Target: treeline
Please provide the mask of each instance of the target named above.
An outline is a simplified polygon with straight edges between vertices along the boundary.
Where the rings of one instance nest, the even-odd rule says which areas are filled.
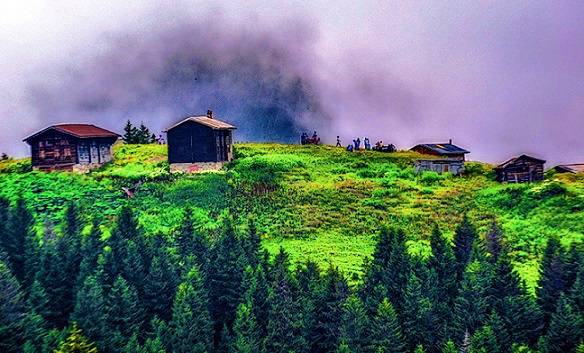
[[[48,226],[41,238],[33,232],[33,217],[21,199],[12,205],[0,198],[0,235],[2,254],[0,265],[0,352],[68,352],[137,353],[188,353],[193,352],[252,353],[394,353],[419,352],[436,353],[583,352],[584,272],[581,250],[574,246],[566,252],[555,239],[550,239],[541,266],[542,276],[536,296],[529,293],[512,269],[500,229],[495,224],[484,239],[478,237],[475,229],[466,216],[456,231],[453,247],[436,228],[430,236],[432,255],[426,260],[411,257],[406,250],[406,234],[398,229],[381,228],[377,245],[360,285],[353,289],[340,272],[332,266],[323,271],[312,261],[293,268],[283,249],[273,258],[261,250],[260,238],[252,220],[245,229],[237,230],[228,216],[218,231],[198,232],[188,209],[179,228],[172,237],[143,235],[130,209],[122,208],[110,236],[105,239],[96,220],[86,232],[78,210],[73,204],[66,209],[58,234]]]
[[[133,126],[130,120],[128,120],[124,128],[124,134],[122,137],[123,141],[127,144],[146,144],[159,143],[158,139],[154,133],[151,133],[149,129],[142,123],[137,127]]]

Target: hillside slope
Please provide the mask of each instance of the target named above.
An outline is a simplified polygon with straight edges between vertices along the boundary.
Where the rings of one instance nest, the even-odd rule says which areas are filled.
[[[527,185],[501,185],[493,180],[491,166],[479,163],[467,163],[467,176],[461,177],[431,173],[415,174],[411,162],[420,156],[411,152],[383,153],[364,151],[353,153],[327,146],[303,146],[272,144],[237,144],[236,161],[227,166],[225,171],[192,175],[172,175],[168,173],[165,158],[165,146],[151,145],[116,145],[114,162],[86,175],[63,173],[47,174],[27,171],[27,161],[0,162],[0,195],[12,199],[22,196],[36,213],[39,233],[46,226],[60,217],[66,202],[74,201],[100,219],[106,232],[114,216],[122,205],[129,204],[135,209],[146,234],[171,236],[179,224],[185,207],[193,207],[198,229],[212,231],[217,228],[217,220],[229,210],[243,228],[248,217],[255,218],[265,247],[274,253],[281,245],[289,252],[293,262],[311,258],[324,266],[331,262],[356,280],[365,259],[373,250],[375,236],[381,224],[386,223],[404,228],[409,236],[408,247],[412,254],[426,257],[429,252],[428,236],[436,223],[449,238],[465,212],[476,223],[483,236],[494,219],[501,224],[517,270],[532,287],[538,276],[538,263],[547,238],[558,237],[565,246],[584,240],[584,177],[572,175],[549,175],[546,182]],[[134,198],[127,198],[121,188],[139,186]]]

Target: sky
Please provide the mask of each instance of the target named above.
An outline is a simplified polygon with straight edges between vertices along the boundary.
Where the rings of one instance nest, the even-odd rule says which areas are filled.
[[[237,124],[236,140],[295,142],[302,131],[316,131],[331,144],[339,134],[345,145],[358,136],[393,143],[403,150],[423,142],[453,142],[471,151],[470,159],[498,163],[523,152],[548,160],[548,164],[584,162],[584,2],[556,0],[552,1],[405,1],[262,1],[116,1],[26,0],[0,3],[0,151],[22,157],[29,153],[22,138],[51,124],[64,122],[93,123],[120,133],[126,120],[144,123],[158,133],[186,116],[203,114],[211,108],[219,118]]]

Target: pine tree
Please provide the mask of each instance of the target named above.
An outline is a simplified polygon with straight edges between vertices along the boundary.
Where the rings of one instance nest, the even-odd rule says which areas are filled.
[[[438,228],[439,227],[435,227],[430,238],[430,243],[432,250],[432,256],[429,261],[429,267],[436,275],[436,282],[428,281],[435,296],[429,297],[433,302],[433,315],[438,327],[436,330],[440,341],[444,337],[448,336],[453,329],[453,315],[452,310],[457,294],[457,264],[454,252],[452,248],[447,242]],[[425,345],[428,350],[434,351],[435,346]]]
[[[108,319],[106,309],[105,294],[101,285],[95,276],[90,276],[85,279],[83,284],[77,294],[75,307],[71,317],[71,321],[76,322],[82,330],[86,333],[87,337],[98,344],[100,350],[103,350],[106,339],[108,336]]]
[[[20,283],[24,283],[25,277],[25,245],[32,232],[32,228],[34,221],[33,217],[22,198],[18,198],[10,216],[7,229],[8,237],[4,244],[9,261],[10,267],[15,277]]]
[[[543,322],[543,314],[533,298],[530,294],[524,293],[520,295],[506,298],[504,303],[505,323],[511,337],[511,342],[533,346],[535,345],[544,327]]]
[[[172,351],[176,353],[201,353],[211,351],[213,334],[211,320],[208,308],[208,297],[205,290],[203,280],[198,269],[195,268],[189,273],[187,282],[183,282],[178,288],[172,311],[172,319],[170,323],[171,343]]]
[[[404,337],[403,337],[396,313],[391,303],[388,299],[384,299],[379,305],[376,313],[371,324],[371,343],[369,351],[373,352],[396,353],[406,353]]]
[[[213,258],[210,276],[211,310],[216,334],[220,333],[224,325],[230,328],[235,318],[235,312],[241,296],[241,283],[245,266],[242,260],[244,257],[244,252],[240,242],[237,238],[231,220],[226,219],[223,229],[223,233],[221,237],[213,250]],[[219,340],[219,335],[214,338]]]
[[[0,262],[0,352],[12,353],[20,351],[20,343],[23,336],[23,320],[25,316],[25,304],[20,285],[18,281],[5,263]]]
[[[339,331],[341,340],[349,346],[353,352],[358,353],[365,352],[370,343],[366,334],[367,314],[364,306],[361,300],[356,296],[350,296],[342,306],[341,326]]]
[[[471,339],[470,352],[473,353],[499,353],[500,349],[495,336],[493,330],[490,326],[486,325],[481,328],[474,333]]]
[[[80,329],[74,324],[70,333],[66,340],[60,343],[59,348],[54,353],[98,353],[97,349],[94,344],[88,341],[83,335]]]
[[[502,230],[494,220],[491,225],[490,229],[486,236],[486,250],[489,256],[490,261],[493,263],[497,263],[499,259],[499,256],[503,248],[502,243],[503,234]]]
[[[454,337],[458,343],[462,340],[467,332],[474,332],[483,325],[487,315],[487,309],[488,303],[486,299],[486,293],[487,287],[485,284],[490,282],[492,275],[492,270],[489,263],[482,263],[475,261],[468,265],[463,277],[460,287],[459,294],[455,300],[454,307]]]
[[[439,347],[436,336],[438,333],[436,329],[436,319],[433,313],[433,302],[424,294],[421,281],[415,273],[412,273],[407,285],[402,318],[403,331],[406,337],[407,347],[409,351],[414,350],[417,343],[422,343],[427,347]]]
[[[233,340],[229,352],[232,353],[257,353],[261,351],[261,346],[260,337],[261,337],[253,311],[253,304],[250,302],[239,304],[237,311],[233,329]]]
[[[27,344],[26,348],[30,351],[41,351],[43,344],[43,340],[46,334],[47,330],[47,326],[46,322],[43,317],[38,314],[33,310],[28,310],[25,315],[23,322],[23,338]]]
[[[343,341],[342,340],[335,352],[338,353],[354,353],[354,352],[349,346],[347,342]]]
[[[280,353],[298,352],[302,351],[306,344],[301,334],[303,328],[301,318],[298,313],[299,313],[298,303],[295,298],[287,276],[280,276],[273,285],[268,296],[269,310],[267,329],[267,334],[264,341],[265,352]],[[336,344],[332,349],[336,349]]]
[[[461,223],[457,228],[455,232],[454,239],[454,252],[458,266],[458,274],[459,278],[461,277],[467,264],[469,263],[474,242],[477,236],[476,230],[465,214]]]
[[[456,346],[452,340],[448,340],[443,349],[442,348],[442,353],[459,353],[459,352],[456,347]]]
[[[541,266],[541,277],[537,291],[538,303],[543,311],[545,326],[546,328],[550,320],[552,315],[555,311],[555,304],[561,293],[567,289],[564,282],[563,265],[560,252],[561,246],[558,240],[554,238],[549,238],[547,246],[543,258]]]
[[[101,240],[101,235],[102,235],[97,218],[92,219],[91,231],[87,236],[82,239],[81,246],[81,261],[79,271],[79,275],[77,279],[77,288],[84,284],[86,278],[91,275],[97,270],[99,257],[103,252],[103,244]]]
[[[126,247],[126,256],[123,260],[123,268],[122,275],[137,291],[140,297],[142,297],[143,290],[146,278],[144,259],[144,254],[145,250],[140,246],[141,242],[133,240],[128,240]]]
[[[114,333],[118,333],[123,340],[126,340],[134,334],[138,333],[144,318],[144,314],[141,307],[136,290],[122,277],[118,276],[111,289],[108,295],[108,302],[107,313],[108,327],[114,331]],[[110,341],[110,346],[114,343]]]
[[[584,336],[584,319],[581,312],[575,311],[573,305],[565,295],[561,294],[556,306],[556,310],[552,316],[547,333],[541,340],[540,349],[541,353],[551,353],[570,352],[575,351]]]
[[[128,120],[124,128],[124,132],[123,139],[126,144],[135,144],[136,142],[136,130],[132,125],[130,121],[131,120]]]
[[[153,316],[157,316],[164,320],[170,320],[170,315],[173,302],[178,284],[178,277],[174,268],[165,254],[161,253],[153,257],[151,264],[146,280],[144,288],[144,300],[146,312],[150,320]]]
[[[324,285],[322,293],[320,297],[317,301],[316,316],[315,339],[313,351],[320,352],[329,352],[333,351],[338,347],[340,332],[339,321],[342,316],[342,306],[349,294],[348,286],[345,279],[339,271],[331,264],[324,278]]]
[[[245,249],[247,257],[247,262],[254,267],[258,265],[259,261],[261,246],[261,239],[254,219],[250,218],[248,221],[248,232],[247,236],[245,240]]]
[[[423,345],[420,345],[416,346],[414,353],[426,353],[426,351]]]
[[[143,122],[142,122],[138,130],[136,143],[141,144],[146,144],[150,143],[151,134],[150,133],[149,129],[145,126]]]
[[[400,313],[403,305],[405,290],[407,283],[410,270],[410,261],[405,244],[405,233],[400,229],[393,228],[389,229],[384,227],[381,232],[373,256],[373,261],[370,265],[366,275],[365,284],[362,289],[362,297],[366,297],[375,290],[379,291],[379,285],[383,286],[384,290],[380,300],[386,296],[391,300],[396,311]],[[380,302],[363,299],[368,304],[368,308],[370,313],[374,312]]]
[[[47,318],[49,314],[49,300],[46,293],[39,280],[35,280],[29,289],[29,292],[27,300],[27,307],[29,311],[33,311],[38,314],[43,318]]]

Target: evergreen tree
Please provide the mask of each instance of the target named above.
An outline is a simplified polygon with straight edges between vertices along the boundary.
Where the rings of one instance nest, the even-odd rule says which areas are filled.
[[[436,275],[436,281],[427,281],[434,294],[430,299],[433,301],[433,315],[437,325],[439,326],[436,331],[440,337],[446,337],[453,328],[453,315],[452,310],[457,294],[457,264],[454,252],[452,248],[447,242],[438,228],[439,227],[435,227],[430,238],[430,243],[432,250],[432,256],[429,261],[429,267]],[[431,352],[435,351],[438,347],[426,345],[424,346]]]
[[[0,262],[0,352],[12,353],[20,351],[20,346],[23,335],[23,320],[25,316],[25,304],[20,285],[15,277],[5,263]]]
[[[448,340],[443,349],[442,348],[442,353],[459,353],[459,352],[456,348],[456,346],[452,340]]]
[[[543,322],[543,316],[539,307],[532,296],[526,293],[520,295],[506,298],[504,303],[505,325],[511,337],[511,342],[533,346],[535,345],[544,327]]]
[[[245,249],[247,257],[247,262],[254,267],[258,265],[260,256],[261,246],[261,239],[256,226],[254,219],[250,218],[248,221],[248,233],[245,239]]]
[[[133,335],[138,333],[143,322],[144,314],[140,305],[136,291],[123,277],[119,275],[108,294],[107,319],[108,328],[112,331],[111,339],[108,339],[107,346],[111,349],[115,347],[124,347],[128,339]]]
[[[25,245],[27,241],[31,236],[34,220],[23,199],[19,197],[11,213],[8,224],[7,231],[8,236],[4,244],[10,267],[15,277],[20,283],[24,283],[25,277]]]
[[[391,300],[397,312],[401,312],[401,308],[403,304],[405,290],[407,283],[410,270],[410,262],[405,243],[405,233],[400,229],[390,229],[383,227],[373,255],[373,261],[368,268],[364,286],[362,290],[362,297],[366,297],[371,293],[375,291],[384,293],[377,299],[381,300],[386,296]],[[380,301],[371,301],[365,300],[369,305],[369,312],[373,313]],[[385,289],[380,291],[380,285]]]
[[[42,316],[38,314],[33,310],[28,310],[25,315],[23,322],[23,338],[26,342],[26,346],[23,346],[23,350],[34,351],[39,351],[42,349],[44,338],[46,334],[47,330],[47,326],[45,321]]]
[[[356,296],[350,296],[343,305],[342,310],[340,333],[340,339],[349,346],[354,353],[360,353],[365,352],[370,343],[366,334],[367,314],[362,301]]]
[[[349,294],[348,286],[345,279],[339,271],[331,264],[324,278],[324,285],[322,293],[316,304],[317,305],[316,312],[316,324],[314,336],[315,340],[312,344],[312,352],[329,352],[333,351],[338,347],[340,333],[339,320],[342,316],[343,307],[342,306]]]
[[[543,353],[550,353],[571,352],[575,351],[584,336],[584,325],[582,312],[575,311],[573,305],[565,295],[561,294],[556,306],[556,310],[551,319],[547,333],[542,339],[540,345],[540,351]]]
[[[146,279],[144,293],[144,301],[147,315],[151,318],[157,316],[164,320],[169,320],[172,306],[178,284],[178,277],[174,268],[165,254],[161,253],[154,256]]]
[[[558,240],[554,238],[550,238],[545,250],[541,266],[541,277],[537,291],[538,302],[543,312],[546,328],[552,315],[555,311],[555,304],[561,293],[567,289],[564,282],[563,265],[560,252],[561,246]]]
[[[28,310],[33,311],[41,316],[41,317],[46,318],[49,316],[49,300],[46,293],[39,280],[35,280],[29,289],[29,292],[27,300],[27,306]]]
[[[239,304],[237,311],[233,329],[233,341],[229,351],[232,353],[257,353],[261,352],[260,334],[252,307],[254,305],[250,302]]]
[[[137,143],[136,140],[136,135],[137,131],[135,127],[133,127],[130,121],[131,120],[128,120],[124,128],[124,132],[123,139],[126,144],[133,144]]]
[[[91,275],[97,270],[99,257],[103,252],[103,244],[101,240],[101,235],[102,235],[97,218],[92,219],[91,231],[87,236],[82,239],[81,246],[81,260],[78,279],[76,280],[79,288],[84,283],[86,278]]]
[[[144,259],[145,250],[139,245],[143,242],[132,240],[128,240],[126,248],[126,256],[123,260],[123,270],[122,275],[137,291],[140,297],[142,297],[143,290],[146,278]]]
[[[299,312],[298,303],[294,297],[292,289],[286,276],[280,276],[273,285],[268,296],[269,310],[267,329],[267,334],[264,341],[265,352],[278,353],[301,352],[305,346],[305,342],[301,334],[303,328],[301,318],[298,314]],[[336,349],[336,344],[332,349]]]
[[[483,328],[488,327],[491,331],[492,338],[496,343],[498,351],[503,352],[509,352],[511,348],[512,343],[511,339],[511,335],[508,329],[503,320],[496,311],[493,310],[487,319],[486,324]]]
[[[455,232],[454,239],[454,246],[455,244],[454,252],[458,266],[458,272],[459,278],[461,277],[467,264],[469,263],[474,242],[477,236],[476,230],[465,214],[461,223],[457,228]]]
[[[224,224],[223,233],[221,237],[213,250],[213,258],[210,276],[211,310],[216,334],[215,339],[217,343],[223,326],[231,327],[235,317],[235,311],[240,299],[241,291],[241,283],[245,266],[242,262],[244,255],[243,249],[240,242],[237,238],[231,220],[227,219]]]
[[[105,294],[101,285],[95,276],[90,276],[85,279],[83,284],[77,294],[75,307],[71,317],[71,321],[76,322],[79,326],[86,334],[88,338],[97,343],[100,350],[104,350],[107,336],[108,338],[108,319],[106,309]]]
[[[135,141],[139,144],[147,144],[151,143],[151,134],[149,130],[144,124],[143,122],[142,122],[139,127],[137,137],[137,141]]]
[[[203,280],[198,269],[195,268],[189,273],[187,282],[183,282],[178,288],[172,311],[172,319],[170,323],[171,343],[172,351],[176,353],[201,353],[211,351],[213,334],[211,320],[208,308],[208,297],[205,290]]]
[[[471,340],[470,351],[472,353],[499,353],[500,349],[495,336],[493,330],[490,326],[486,325],[481,328],[474,333]]]
[[[493,221],[489,230],[486,236],[486,250],[489,256],[490,261],[493,263],[497,263],[499,259],[499,256],[503,248],[502,243],[503,234],[502,230],[497,223]]]
[[[406,353],[405,343],[399,323],[394,309],[390,301],[385,298],[379,305],[376,313],[371,324],[371,343],[369,351],[372,352],[395,353]]]
[[[489,283],[492,276],[491,266],[487,263],[482,263],[475,261],[468,265],[463,277],[460,287],[459,294],[454,303],[454,336],[458,343],[462,341],[466,332],[474,332],[482,326],[487,316],[486,283]]]
[[[426,353],[426,351],[423,345],[419,345],[415,347],[414,353]]]
[[[72,328],[71,332],[65,341],[61,342],[58,348],[54,353],[98,353],[97,349],[94,344],[88,341],[83,335],[80,329],[79,329],[75,323]]]
[[[437,337],[438,333],[436,329],[436,319],[432,312],[434,311],[432,300],[424,294],[421,281],[415,273],[412,273],[407,285],[402,318],[403,331],[405,335],[408,351],[414,350],[418,343],[422,343],[426,347],[434,347],[433,351],[440,348],[440,344]]]

